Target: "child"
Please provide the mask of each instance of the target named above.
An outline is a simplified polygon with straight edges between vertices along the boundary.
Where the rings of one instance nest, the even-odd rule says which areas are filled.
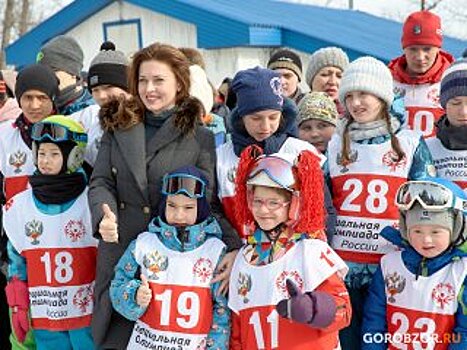
[[[225,246],[221,240],[222,232],[216,220],[209,212],[209,207],[206,197],[207,180],[198,168],[190,166],[181,168],[164,176],[162,190],[163,199],[160,204],[160,214],[151,221],[147,232],[141,233],[129,246],[115,268],[115,275],[110,288],[110,296],[114,309],[128,319],[136,322],[128,345],[128,349],[155,349],[170,344],[185,349],[227,349],[230,329],[226,297],[217,294],[219,283],[211,284],[214,272],[225,251]]]
[[[299,130],[299,138],[312,144],[317,149],[324,154],[326,153],[327,147],[330,140],[335,131],[337,122],[338,114],[336,106],[332,99],[325,92],[308,92],[302,99],[298,105],[299,112],[298,113],[297,119]]]
[[[450,181],[438,177],[417,181],[410,181],[401,186],[396,196],[400,212],[400,232],[389,226],[381,233],[403,250],[386,254],[381,260],[380,267],[374,275],[364,311],[362,349],[385,349],[389,348],[406,349],[467,349],[467,343],[467,293],[465,289],[467,272],[467,253],[465,249],[465,241],[467,237],[466,206],[467,198],[460,188]],[[377,341],[382,336],[388,335],[385,342]]]
[[[407,180],[430,176],[434,174],[431,156],[421,135],[414,131],[402,129],[403,116],[389,112],[394,98],[392,77],[387,67],[382,62],[370,57],[362,57],[352,62],[344,72],[339,92],[339,96],[347,111],[344,118],[338,121],[337,130],[328,146],[328,159],[330,186],[337,214],[336,233],[332,240],[332,246],[349,266],[346,282],[352,303],[353,315],[351,326],[341,332],[342,348],[348,350],[360,350],[363,305],[371,278],[383,254],[396,249],[379,234],[382,228],[397,223],[398,213],[394,201],[394,195],[398,187]]]
[[[10,199],[5,206],[4,219],[4,227],[8,237],[9,281],[6,291],[9,306],[12,308],[12,325],[14,336],[22,343],[29,329],[28,314],[30,310],[31,325],[38,349],[94,349],[90,329],[93,301],[97,241],[92,236],[90,214],[87,199],[87,180],[82,168],[83,158],[87,136],[80,124],[63,116],[50,116],[34,125],[31,132],[33,161],[38,170],[29,178],[31,187]]]
[[[444,73],[441,81],[440,98],[441,105],[446,112],[436,124],[437,128],[436,138],[431,138],[426,142],[433,156],[434,164],[440,177],[446,178],[453,181],[467,192],[467,59],[462,59],[453,63]]]
[[[318,157],[309,151],[300,153],[298,164],[294,166],[283,155],[275,154],[252,159],[250,151],[260,152],[254,145],[244,151],[241,158],[236,183],[236,214],[239,220],[244,223],[247,234],[247,245],[242,248],[237,255],[231,275],[229,294],[229,306],[233,312],[231,344],[231,349],[311,349],[330,350],[339,347],[338,330],[350,324],[351,311],[349,297],[342,279],[347,270],[346,265],[325,242],[319,239],[324,225],[324,196],[321,190],[323,183]]]

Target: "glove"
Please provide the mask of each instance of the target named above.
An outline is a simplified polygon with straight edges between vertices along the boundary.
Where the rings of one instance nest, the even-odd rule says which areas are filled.
[[[27,283],[18,279],[17,277],[13,277],[7,285],[5,289],[8,304],[12,311],[12,327],[17,339],[20,343],[24,342],[26,335],[29,330],[29,321],[28,317],[29,301],[29,296]]]
[[[330,325],[334,320],[336,312],[336,305],[332,296],[325,292],[317,291],[302,293],[300,290],[291,280],[287,279],[286,282],[286,286],[291,298],[282,300],[276,305],[276,309],[280,316],[291,319],[296,322],[306,324],[316,328],[324,328]]]

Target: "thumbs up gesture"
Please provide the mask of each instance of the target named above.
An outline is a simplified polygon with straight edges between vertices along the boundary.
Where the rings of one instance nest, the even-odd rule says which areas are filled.
[[[116,216],[112,211],[108,205],[104,203],[102,206],[102,210],[104,214],[102,219],[99,225],[99,232],[105,242],[114,243],[118,243],[118,226]]]
[[[137,291],[136,296],[136,302],[140,307],[145,308],[149,305],[150,302],[152,297],[152,291],[151,291],[147,277],[142,274],[141,273],[140,279],[141,277],[141,284]]]

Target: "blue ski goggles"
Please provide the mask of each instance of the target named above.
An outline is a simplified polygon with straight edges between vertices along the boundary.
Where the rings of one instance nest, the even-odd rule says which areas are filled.
[[[410,181],[400,186],[396,194],[396,205],[402,210],[409,210],[416,201],[426,210],[443,210],[453,208],[451,209],[465,210],[467,202],[461,198],[457,197],[450,189],[438,183],[427,181]]]
[[[206,192],[206,185],[204,181],[198,177],[187,174],[172,174],[163,176],[162,194],[166,195],[172,195],[183,194],[191,198],[196,198],[196,199],[204,197]]]
[[[53,123],[41,122],[33,125],[31,132],[31,138],[35,141],[42,141],[47,140],[58,142],[71,140],[77,142],[87,142],[87,134],[83,133],[78,133],[70,131],[69,129],[61,125]]]

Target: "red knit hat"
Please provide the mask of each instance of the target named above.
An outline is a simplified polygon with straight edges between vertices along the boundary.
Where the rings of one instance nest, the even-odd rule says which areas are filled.
[[[441,21],[440,17],[435,14],[428,11],[420,11],[410,14],[404,23],[403,28],[403,33],[401,41],[403,48],[414,45],[426,45],[438,47],[442,47],[442,36]]]

